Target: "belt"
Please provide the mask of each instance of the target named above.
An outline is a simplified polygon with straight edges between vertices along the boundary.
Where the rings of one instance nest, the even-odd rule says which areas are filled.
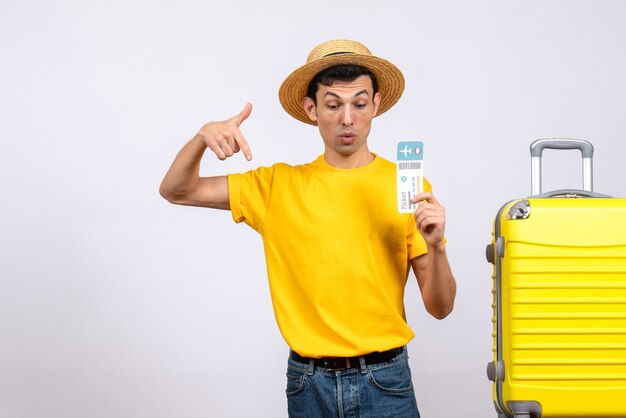
[[[361,356],[349,357],[333,357],[311,358],[301,356],[292,350],[290,352],[290,358],[296,362],[308,365],[312,359],[315,366],[324,368],[328,371],[337,371],[360,367],[360,358],[363,357],[366,365],[372,365],[382,363],[390,360],[403,352],[404,347],[399,347],[382,352],[375,352]]]

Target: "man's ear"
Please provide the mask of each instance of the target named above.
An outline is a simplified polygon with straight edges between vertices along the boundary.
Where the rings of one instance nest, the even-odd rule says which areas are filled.
[[[302,101],[302,105],[304,110],[305,111],[312,122],[317,122],[317,118],[316,105],[313,100],[309,97],[304,97]]]
[[[378,111],[381,99],[381,95],[380,92],[377,92],[374,96],[373,100],[374,106],[374,115],[375,117],[378,113]]]

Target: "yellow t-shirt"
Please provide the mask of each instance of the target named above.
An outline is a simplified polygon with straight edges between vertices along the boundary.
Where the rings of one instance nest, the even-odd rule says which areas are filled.
[[[367,166],[354,169],[340,169],[332,167],[321,156],[310,164],[291,166],[281,163],[243,173],[228,176],[229,197],[233,219],[238,223],[243,221],[262,234],[273,306],[279,328],[288,345],[300,355],[311,357],[336,356],[354,356],[377,351],[382,351],[405,345],[414,335],[406,323],[403,300],[405,287],[410,267],[409,260],[427,252],[426,244],[416,227],[413,214],[398,214],[396,200],[396,171],[394,164],[378,156]],[[430,191],[430,185],[425,180],[425,189]]]

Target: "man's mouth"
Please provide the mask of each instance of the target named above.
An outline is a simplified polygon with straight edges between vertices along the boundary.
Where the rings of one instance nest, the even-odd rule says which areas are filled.
[[[339,138],[343,143],[348,144],[354,142],[354,140],[356,136],[354,133],[350,132],[344,132],[339,135]]]

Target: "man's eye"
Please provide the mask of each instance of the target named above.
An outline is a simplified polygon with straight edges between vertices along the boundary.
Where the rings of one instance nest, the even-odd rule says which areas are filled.
[[[358,109],[363,109],[368,105],[364,103],[359,103],[361,104],[357,104],[354,106]]]
[[[335,110],[339,108],[340,107],[336,104],[327,104],[327,107],[330,109]]]

